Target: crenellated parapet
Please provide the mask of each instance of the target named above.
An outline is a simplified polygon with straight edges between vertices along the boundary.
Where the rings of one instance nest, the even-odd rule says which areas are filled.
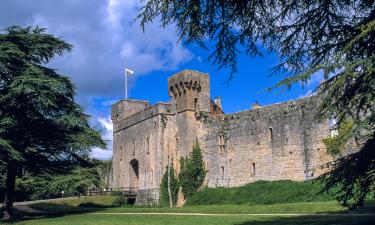
[[[209,111],[210,101],[210,95],[209,78],[208,74],[196,71],[190,70],[184,70],[175,74],[168,79],[168,85],[169,95],[171,96],[172,100],[176,107],[176,111],[179,112],[187,110],[202,111]]]
[[[205,83],[206,79],[201,79],[209,75],[198,72],[185,70],[175,75],[169,79],[169,93],[171,97],[176,98],[180,97],[184,95],[189,91],[196,92],[200,92],[202,88],[202,85],[206,85]]]

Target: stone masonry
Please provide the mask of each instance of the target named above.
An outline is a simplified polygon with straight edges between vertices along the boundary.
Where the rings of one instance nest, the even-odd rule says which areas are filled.
[[[331,132],[327,121],[316,121],[314,117],[319,99],[315,96],[262,107],[258,105],[252,109],[230,114],[224,114],[221,105],[221,99],[211,100],[210,95],[209,75],[196,71],[184,70],[168,78],[168,92],[171,98],[170,102],[151,105],[147,101],[131,100],[122,100],[112,105],[112,118],[114,127],[113,166],[113,187],[129,188],[138,190],[136,204],[158,203],[160,182],[168,163],[174,166],[175,170],[179,171],[179,157],[186,156],[192,149],[193,142],[197,139],[201,146],[207,171],[206,184],[210,187],[225,186],[230,187],[239,186],[259,180],[280,180],[285,179],[302,181],[312,179],[329,170],[330,163],[332,159],[327,153],[322,139],[329,136]]]

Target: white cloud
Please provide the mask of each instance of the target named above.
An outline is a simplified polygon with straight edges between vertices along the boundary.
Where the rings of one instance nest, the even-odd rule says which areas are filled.
[[[120,56],[125,66],[133,68],[139,76],[140,75],[157,70],[168,70],[175,69],[178,65],[191,59],[193,54],[179,43],[177,43],[178,38],[173,25],[167,26],[165,29],[160,27],[159,23],[150,24],[146,27],[146,31],[144,33],[139,25],[139,22],[133,20],[137,15],[140,5],[138,0],[109,0],[107,6],[105,18],[103,22],[111,32],[112,38],[111,40],[113,45],[120,46]]]
[[[174,26],[172,25],[162,28],[158,22],[147,25],[145,34],[141,29],[138,21],[134,20],[142,3],[138,0],[92,0],[88,1],[62,0],[39,0],[37,5],[34,1],[16,0],[4,0],[0,9],[0,27],[6,27],[14,24],[22,26],[33,26],[38,25],[48,28],[47,32],[52,34],[74,45],[72,52],[60,57],[56,57],[49,66],[58,69],[59,73],[70,77],[77,88],[77,101],[86,108],[88,112],[94,112],[92,121],[97,121],[105,127],[107,123],[99,118],[106,118],[110,110],[110,105],[106,110],[100,109],[95,109],[92,99],[98,97],[106,99],[115,99],[123,95],[124,88],[123,83],[123,72],[125,67],[131,68],[139,75],[144,75],[156,71],[165,71],[174,70],[184,63],[192,59],[192,53],[180,43]],[[107,157],[109,153],[97,149],[93,150],[93,157]],[[129,90],[131,90],[137,76],[129,80]],[[112,134],[107,128],[104,139],[111,138]]]
[[[121,56],[124,58],[130,58],[134,53],[134,51],[132,43],[126,42],[125,42],[122,47],[121,52]]]
[[[108,159],[112,157],[113,141],[113,125],[110,117],[101,117],[99,116],[97,120],[97,121],[103,130],[102,138],[106,141],[107,145],[107,149],[94,148],[91,153],[91,157],[93,158],[102,159]]]

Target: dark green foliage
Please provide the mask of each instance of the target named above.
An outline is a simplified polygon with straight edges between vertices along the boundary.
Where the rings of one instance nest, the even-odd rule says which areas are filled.
[[[89,167],[93,165],[86,161],[92,147],[105,147],[104,143],[99,132],[91,128],[89,124],[89,116],[85,114],[83,108],[74,101],[75,91],[73,85],[68,77],[60,75],[56,71],[45,66],[55,56],[71,51],[72,46],[60,39],[46,33],[46,30],[38,27],[34,28],[24,28],[13,26],[3,30],[0,34],[0,162],[6,167],[5,198],[4,210],[11,214],[14,195],[16,177],[29,176],[42,176],[42,174],[64,174],[80,166]]]
[[[331,189],[334,187],[340,187],[339,192],[338,200],[346,206],[357,207],[363,206],[363,204],[366,199],[375,199],[375,139],[370,139],[363,147],[361,151],[337,160],[336,169],[327,175],[319,178],[327,184],[325,190]]]
[[[206,188],[196,193],[191,197],[187,199],[186,205],[199,205],[242,204],[250,205],[265,204],[290,203],[301,202],[326,201],[335,200],[334,194],[329,194],[325,192],[320,194],[319,193],[325,185],[319,183],[290,181],[284,180],[286,181],[259,181],[239,187],[227,188],[220,187],[216,188]]]
[[[84,168],[78,167],[65,174],[42,174],[38,176],[26,176],[17,179],[16,188],[17,192],[29,194],[28,199],[39,199],[48,198],[61,197],[61,191],[64,191],[64,196],[72,196],[85,193],[87,189],[95,187],[99,187],[102,185],[101,178],[98,173],[96,167],[90,168]]]
[[[5,186],[6,174],[6,170],[5,163],[1,163],[0,161],[0,193],[3,193]],[[0,199],[1,201],[1,197],[0,195]]]
[[[336,1],[304,0],[270,0],[266,1],[260,0],[244,1],[240,0],[214,1],[207,0],[199,1],[190,0],[186,1],[172,0],[147,0],[138,17],[144,29],[147,23],[160,18],[163,26],[170,24],[176,24],[180,39],[186,44],[196,43],[212,51],[209,58],[220,67],[231,67],[231,78],[236,71],[237,55],[244,53],[251,56],[261,56],[264,50],[276,53],[279,57],[281,62],[272,69],[271,75],[284,75],[284,79],[269,90],[280,88],[286,91],[296,84],[306,84],[315,73],[323,73],[325,79],[319,87],[319,92],[323,98],[316,118],[323,119],[335,117],[339,124],[349,120],[353,122],[353,126],[346,132],[345,138],[339,139],[333,145],[344,147],[348,141],[355,139],[362,144],[372,141],[375,135],[375,1],[359,0]],[[342,176],[337,180],[344,180],[356,174],[343,174],[338,171],[349,171],[342,167],[337,167],[329,176]],[[359,191],[369,190],[366,188],[359,188]],[[346,193],[350,196],[355,193]],[[336,164],[343,166],[349,164]],[[208,45],[214,42],[214,46]]]
[[[170,185],[171,197],[173,206],[176,206],[177,201],[177,197],[178,193],[179,185],[176,174],[174,170],[172,164],[169,171],[167,165],[167,167],[161,181],[160,188],[160,195],[161,193],[160,201],[160,205],[163,206],[170,206],[170,202],[168,188],[168,170],[169,172],[170,174]]]
[[[128,204],[128,198],[124,195],[121,193],[122,194],[118,195],[117,196],[114,201],[113,200],[112,206],[116,207],[120,207],[124,206]]]
[[[193,150],[188,157],[180,159],[181,167],[180,172],[178,177],[179,179],[179,184],[182,188],[183,193],[185,198],[191,197],[202,185],[205,178],[206,174],[204,163],[201,150],[198,141],[194,141]]]
[[[102,187],[105,188],[110,188],[110,182],[112,174],[112,160],[102,160],[92,159],[91,161],[95,166],[102,182]]]
[[[107,206],[101,204],[90,202],[83,202],[85,203],[81,203],[77,206],[79,207],[88,208],[106,208]]]

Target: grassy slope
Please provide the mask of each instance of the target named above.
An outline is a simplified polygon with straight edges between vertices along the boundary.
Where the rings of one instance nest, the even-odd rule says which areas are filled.
[[[331,201],[335,199],[332,194],[325,193],[317,194],[323,189],[323,185],[319,183],[290,181],[259,181],[241,187],[225,188],[206,188],[192,196],[191,198],[187,200],[186,205],[201,205],[224,204],[248,204],[246,205],[265,204],[289,203],[300,202],[327,201]]]

